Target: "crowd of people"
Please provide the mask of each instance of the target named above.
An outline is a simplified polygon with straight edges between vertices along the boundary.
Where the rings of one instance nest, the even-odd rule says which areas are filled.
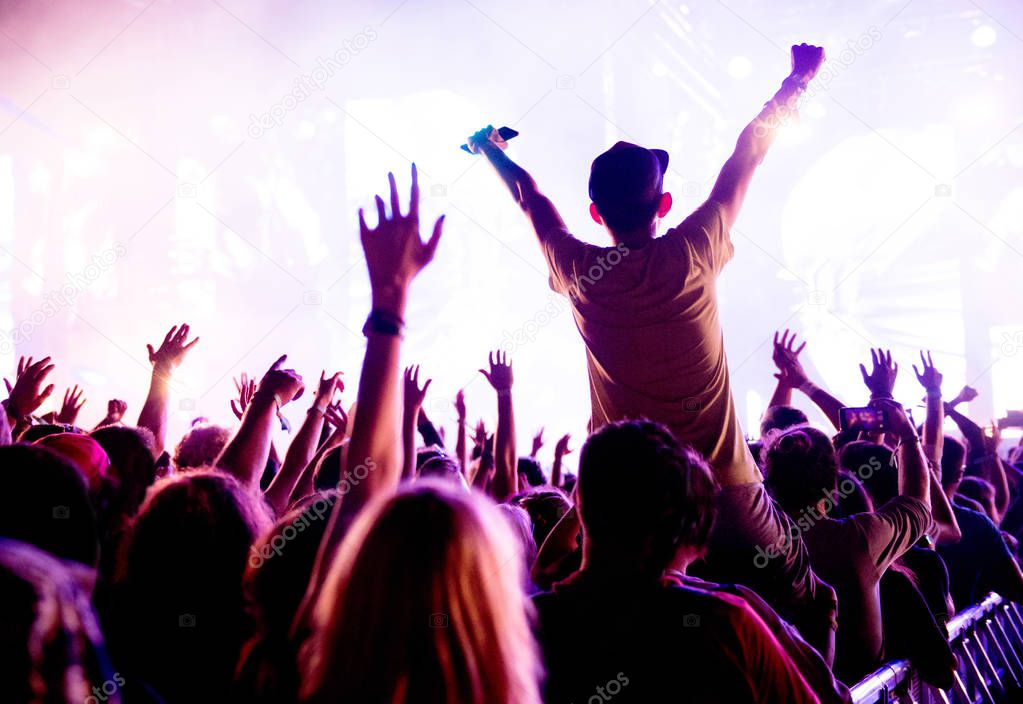
[[[359,229],[371,285],[365,356],[353,402],[342,401],[343,374],[326,370],[311,384],[279,357],[259,379],[240,377],[231,404],[237,428],[197,421],[180,440],[166,437],[171,376],[198,342],[187,324],[175,325],[149,353],[152,381],[135,423],[124,400],[110,400],[103,420],[92,430],[77,425],[84,392],[69,388],[57,412],[39,414],[55,390],[46,378],[61,360],[21,358],[0,414],[0,468],[7,484],[0,498],[0,664],[7,702],[311,702],[505,704],[675,700],[695,702],[849,702],[849,686],[889,658],[908,658],[931,685],[950,688],[956,664],[944,627],[953,614],[991,592],[1023,602],[1017,540],[1023,533],[1023,444],[1005,452],[997,426],[982,427],[960,410],[977,395],[969,386],[948,399],[939,367],[926,352],[914,368],[927,414],[920,428],[892,394],[899,367],[889,352],[877,348],[860,371],[877,423],[861,431],[842,422],[844,412],[864,399],[838,399],[806,373],[795,334],[783,330],[773,345],[777,385],[759,429],[740,429],[731,389],[715,292],[716,277],[734,253],[729,234],[757,165],[824,59],[822,49],[793,46],[793,71],[739,138],[706,203],[660,237],[657,228],[673,205],[662,184],[668,153],[620,142],[594,160],[589,183],[592,219],[606,228],[613,246],[597,247],[575,239],[530,175],[510,159],[498,132],[487,126],[468,139],[467,147],[493,165],[532,224],[550,269],[551,288],[569,298],[587,354],[593,415],[574,476],[563,469],[573,439],[558,439],[549,469],[541,462],[542,432],[522,457],[514,401],[521,388],[505,351],[494,351],[481,371],[496,395],[496,426],[472,425],[461,393],[453,434],[434,424],[422,409],[431,381],[399,363],[410,286],[441,244],[443,216],[421,237],[416,168],[406,210],[391,174],[388,201],[378,195],[374,227],[360,210]],[[309,406],[281,457],[271,438],[285,406]],[[792,400],[797,392],[819,407],[833,428],[816,428]]]

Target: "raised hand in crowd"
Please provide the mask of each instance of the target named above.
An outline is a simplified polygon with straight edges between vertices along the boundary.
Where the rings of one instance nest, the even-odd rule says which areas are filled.
[[[14,438],[17,439],[31,423],[31,416],[50,396],[55,388],[53,384],[43,386],[47,377],[53,370],[55,365],[51,363],[51,358],[48,356],[37,361],[30,357],[20,357],[14,384],[5,378],[4,382],[8,392],[8,398],[4,403]]]
[[[552,465],[551,478],[551,485],[560,489],[563,485],[563,458],[575,450],[569,448],[569,443],[571,438],[570,434],[565,434],[557,441],[554,451],[554,461]]]
[[[401,478],[403,459],[401,435],[401,383],[399,363],[406,307],[412,281],[434,257],[442,235],[444,215],[434,223],[430,238],[424,241],[420,235],[418,174],[414,163],[411,169],[411,186],[408,210],[402,214],[395,177],[389,173],[390,214],[382,197],[376,195],[377,225],[370,227],[361,208],[358,216],[361,242],[365,254],[371,287],[372,308],[364,328],[367,344],[357,392],[357,412],[354,419],[345,473],[372,463],[372,469],[335,505],[317,559],[317,563],[301,613],[306,616],[330,561],[351,519],[371,500],[396,489]]]
[[[87,400],[83,398],[84,392],[77,384],[72,388],[68,388],[65,393],[61,408],[57,414],[55,420],[58,424],[62,424],[74,426],[80,411]]]
[[[489,355],[489,369],[479,369],[497,393],[498,408],[495,450],[496,473],[491,486],[491,494],[497,502],[503,501],[518,492],[517,452],[514,412],[512,400],[513,371],[506,352],[496,351]]]
[[[233,379],[237,393],[237,398],[231,399],[230,403],[231,409],[238,420],[241,420],[244,412],[256,390],[256,380],[243,372],[239,377]]]
[[[924,428],[924,442],[925,452],[932,467],[939,467],[943,444],[944,405],[942,401],[942,392],[941,387],[943,376],[934,365],[930,351],[926,353],[920,351],[921,369],[913,365],[913,369],[919,382],[925,388],[927,413]]]
[[[336,393],[343,391],[342,372],[336,372],[329,377],[322,371],[312,403],[294,437],[289,445],[280,469],[266,490],[264,495],[280,516],[285,512],[296,485],[299,481],[303,472],[316,452],[325,421],[326,412],[333,402]]]
[[[187,354],[198,341],[198,337],[187,341],[190,330],[188,323],[171,327],[158,349],[147,343],[148,358],[153,367],[149,392],[139,415],[138,426],[150,430],[153,434],[155,441],[153,451],[156,458],[163,453],[166,443],[167,424],[170,395],[170,380],[173,372],[183,361]]]
[[[454,400],[454,406],[456,413],[457,422],[455,455],[464,477],[468,478],[467,465],[467,445],[466,441],[467,429],[467,412],[465,402],[464,390],[459,389]]]
[[[530,454],[529,456],[536,458],[540,450],[544,444],[544,437],[543,439],[544,428],[541,426],[534,436],[532,442]]]
[[[792,404],[792,390],[799,390],[807,396],[817,405],[837,430],[840,424],[840,410],[844,404],[826,390],[811,381],[799,358],[807,343],[803,341],[797,348],[796,343],[796,334],[787,329],[782,332],[780,339],[778,332],[774,332],[772,358],[778,370],[774,375],[778,382],[774,393],[767,407],[788,406]]]
[[[415,471],[416,459],[416,434],[419,422],[419,417],[428,388],[433,380],[428,378],[420,387],[419,375],[420,369],[419,365],[406,367],[404,374],[403,412],[402,433],[404,449],[403,453],[402,480],[412,480]]]
[[[259,481],[269,456],[273,423],[282,416],[281,407],[301,396],[304,390],[303,378],[293,369],[281,369],[288,356],[283,354],[268,370],[261,379],[243,415],[239,428],[225,446],[215,463],[219,469],[233,475],[250,491],[259,491]]]
[[[963,403],[969,403],[976,399],[979,395],[978,391],[974,388],[968,385],[965,385],[954,398],[947,403],[953,408],[954,408]]]
[[[120,423],[127,408],[127,403],[119,399],[112,399],[108,401],[106,414],[102,420],[96,425],[95,429],[111,425],[115,425]]]
[[[926,392],[926,406],[927,412],[923,428],[923,451],[928,464],[930,502],[933,524],[932,534],[937,545],[950,545],[958,542],[962,536],[949,499],[941,485],[941,459],[944,443],[943,425],[944,419],[944,411],[941,395],[942,374],[935,366],[930,352],[920,351],[921,369],[913,365],[914,373]]]
[[[863,363],[859,365],[864,382],[871,394],[871,399],[891,399],[894,386],[898,371],[898,364],[893,362],[891,352],[879,349],[871,349],[872,369],[869,375]]]

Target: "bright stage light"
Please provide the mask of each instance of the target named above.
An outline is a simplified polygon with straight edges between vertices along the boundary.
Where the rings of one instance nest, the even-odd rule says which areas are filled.
[[[728,72],[733,78],[740,79],[748,77],[752,72],[753,66],[751,61],[746,56],[735,56],[728,62]]]
[[[997,32],[989,25],[981,25],[974,29],[970,36],[971,41],[976,47],[985,48],[992,46],[997,40]]]

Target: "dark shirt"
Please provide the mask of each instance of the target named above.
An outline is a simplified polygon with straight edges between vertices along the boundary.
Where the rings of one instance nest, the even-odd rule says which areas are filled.
[[[818,702],[803,677],[758,615],[741,599],[661,582],[624,582],[601,579],[583,570],[555,586],[554,591],[534,596],[539,622],[539,636],[547,673],[544,701],[548,704],[613,700],[617,704],[662,701],[673,691],[685,702]]]
[[[931,525],[931,515],[927,505],[910,496],[897,496],[873,512],[856,514],[842,519],[825,518],[811,525],[803,535],[814,571],[835,589],[838,596],[838,624],[834,670],[837,676],[848,684],[857,681],[881,663],[883,655],[883,632],[878,584],[887,568],[917,542]]]
[[[1010,600],[1023,600],[1023,585],[1018,568],[998,529],[986,514],[958,505],[958,496],[952,507],[963,537],[957,544],[938,547],[938,551],[947,565],[950,581],[950,590],[956,609],[961,610],[983,599],[989,591],[994,591]]]

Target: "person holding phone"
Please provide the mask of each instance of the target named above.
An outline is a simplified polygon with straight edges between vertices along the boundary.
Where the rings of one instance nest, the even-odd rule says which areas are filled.
[[[593,160],[589,176],[590,217],[606,229],[613,246],[597,247],[574,239],[552,201],[544,195],[531,175],[507,156],[503,139],[490,125],[468,138],[469,151],[486,156],[532,224],[548,264],[551,287],[571,300],[575,322],[586,345],[592,413],[591,431],[621,419],[645,417],[661,423],[707,458],[720,484],[719,517],[708,559],[711,577],[721,581],[742,583],[760,592],[822,652],[828,653],[835,594],[814,576],[801,541],[796,541],[785,555],[761,570],[754,565],[757,546],[775,542],[789,531],[789,521],[764,492],[763,479],[745,443],[731,389],[716,296],[716,279],[735,251],[728,232],[736,221],[753,176],[786,119],[796,113],[798,100],[823,63],[822,48],[805,44],[791,47],[792,69],[777,92],[740,134],[734,152],[725,162],[707,201],[676,226],[658,238],[659,225],[672,209],[672,195],[662,189],[669,153],[620,141]]]

